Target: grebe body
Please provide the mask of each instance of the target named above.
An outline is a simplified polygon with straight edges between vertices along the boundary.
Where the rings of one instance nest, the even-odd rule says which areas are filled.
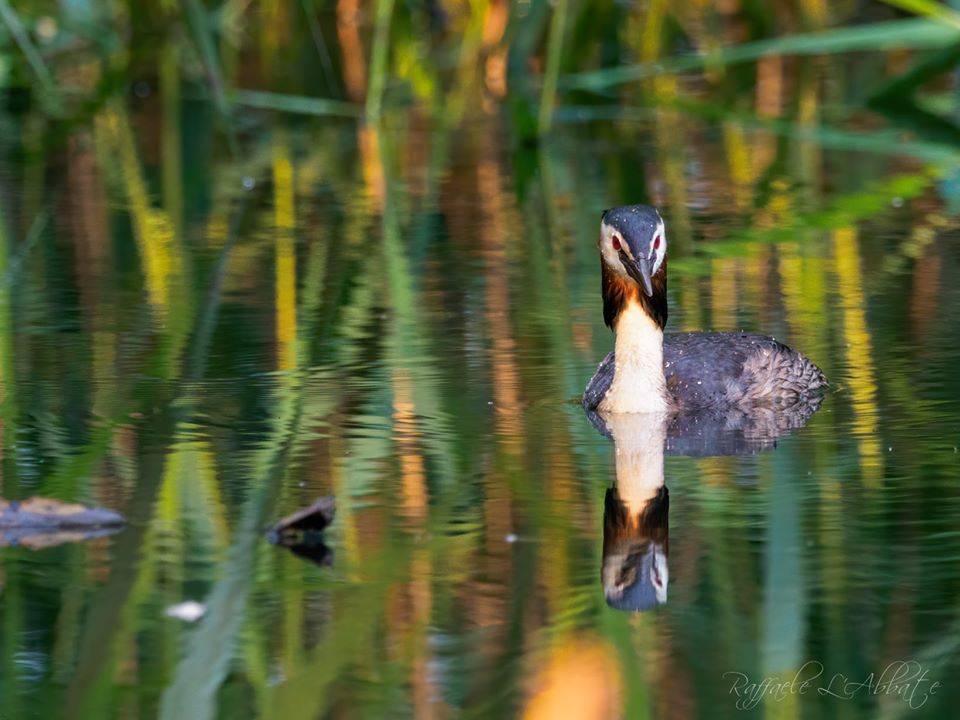
[[[789,407],[818,397],[828,382],[818,367],[806,357],[770,337],[740,332],[702,332],[663,334],[667,318],[667,242],[663,220],[654,208],[641,205],[614,208],[603,213],[599,242],[605,323],[616,333],[615,349],[604,358],[584,392],[583,405],[587,410],[613,414],[623,413],[678,412],[707,409],[716,411],[736,407]]]

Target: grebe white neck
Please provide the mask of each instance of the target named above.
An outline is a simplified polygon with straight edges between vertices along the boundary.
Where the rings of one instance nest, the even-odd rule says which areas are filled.
[[[663,330],[647,313],[637,300],[631,298],[625,304],[616,319],[615,364],[614,378],[608,391],[599,406],[600,411],[606,413],[646,413],[667,412],[669,408],[663,365]]]

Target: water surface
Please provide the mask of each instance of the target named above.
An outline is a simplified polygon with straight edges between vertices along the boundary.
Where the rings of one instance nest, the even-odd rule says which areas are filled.
[[[205,103],[162,94],[147,76],[137,92],[72,121],[39,128],[31,113],[5,116],[0,293],[3,497],[39,495],[109,507],[127,515],[128,528],[107,538],[37,550],[11,546],[0,551],[0,716],[7,717],[501,717],[553,708],[632,717],[950,717],[956,703],[960,614],[960,375],[960,249],[950,146],[884,145],[864,148],[854,121],[843,136],[805,132],[799,104],[837,103],[857,89],[854,73],[820,96],[842,59],[784,74],[783,125],[746,123],[655,103],[645,112],[559,110],[550,134],[530,144],[500,108],[445,123],[422,108],[388,112],[376,130],[353,119],[298,119],[277,113],[244,111],[235,156]],[[613,340],[602,321],[595,242],[600,212],[613,204],[646,201],[663,207],[670,245],[670,329],[760,330],[801,349],[823,368],[833,388],[809,423],[768,450],[742,456],[665,458],[670,503],[667,602],[646,613],[609,608],[601,581],[604,499],[615,478],[614,446],[587,421],[576,399]],[[792,678],[808,661],[858,684],[905,660],[916,660],[940,686],[918,710],[885,687],[843,699],[813,690],[766,694],[739,710],[733,676]],[[320,566],[265,542],[270,522],[327,494],[336,497],[337,518],[326,534],[333,564]],[[205,603],[206,616],[192,625],[165,612],[185,599]]]

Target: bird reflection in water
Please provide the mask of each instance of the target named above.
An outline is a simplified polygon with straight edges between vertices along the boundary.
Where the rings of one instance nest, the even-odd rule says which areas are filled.
[[[616,483],[605,494],[602,578],[607,604],[616,609],[638,611],[647,610],[665,602],[667,597],[668,570],[667,563],[669,494],[664,482],[664,447],[666,435],[666,418],[660,414],[640,415],[612,415],[607,425],[615,446]]]
[[[606,601],[614,609],[639,612],[649,610],[667,602],[669,538],[669,495],[664,476],[664,458],[665,454],[694,456],[749,455],[775,448],[778,439],[803,426],[820,405],[820,399],[815,397],[814,402],[797,404],[788,408],[736,408],[728,411],[677,415],[661,413],[603,415],[588,412],[588,417],[599,431],[613,440],[615,455],[615,483],[605,494],[601,577]]]

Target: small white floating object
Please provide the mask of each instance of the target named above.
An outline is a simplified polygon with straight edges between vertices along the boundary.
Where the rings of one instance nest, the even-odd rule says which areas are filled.
[[[165,615],[171,617],[187,622],[192,623],[200,619],[206,613],[206,606],[202,603],[191,600],[172,605],[166,608]]]
[[[518,538],[517,534],[512,533],[508,533],[504,538],[507,543],[512,543],[510,544],[517,542]]]

